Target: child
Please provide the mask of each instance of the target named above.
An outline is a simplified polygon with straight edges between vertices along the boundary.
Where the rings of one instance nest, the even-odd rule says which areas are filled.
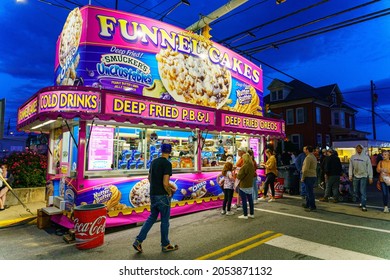
[[[233,195],[234,183],[235,179],[233,175],[233,164],[230,162],[226,162],[223,169],[221,174],[218,176],[217,180],[221,187],[223,187],[224,195],[223,207],[222,208],[221,214],[232,215],[235,213],[231,211],[231,206]]]

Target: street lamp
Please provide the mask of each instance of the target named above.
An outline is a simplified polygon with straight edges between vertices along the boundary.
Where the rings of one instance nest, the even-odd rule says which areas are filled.
[[[167,16],[174,10],[179,6],[182,4],[184,4],[188,6],[190,6],[190,2],[187,0],[182,0],[176,4],[171,8],[169,9],[167,13],[163,15],[160,19],[160,21],[164,21],[162,20]]]

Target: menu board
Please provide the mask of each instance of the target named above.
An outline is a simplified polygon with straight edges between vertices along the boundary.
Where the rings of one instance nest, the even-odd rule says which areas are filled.
[[[113,158],[114,128],[110,127],[103,127],[91,126],[91,133],[89,142],[88,159],[88,170],[92,171],[93,170],[107,170],[111,169]]]
[[[257,138],[250,138],[249,143],[250,148],[252,149],[254,153],[254,157],[256,160],[257,162],[259,159],[259,139]]]

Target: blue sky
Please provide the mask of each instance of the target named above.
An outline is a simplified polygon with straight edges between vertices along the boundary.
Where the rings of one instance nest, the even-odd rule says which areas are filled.
[[[270,47],[251,54],[255,62],[263,66],[265,88],[275,77],[288,82],[294,77],[314,87],[337,83],[349,105],[360,111],[356,117],[358,130],[372,132],[371,112],[370,81],[374,81],[379,100],[374,110],[380,115],[376,117],[377,140],[390,140],[389,126],[390,118],[390,16],[386,15],[325,33],[284,44],[276,44],[277,48]],[[15,0],[0,0],[0,21],[2,39],[0,45],[0,80],[2,87],[0,98],[6,98],[7,105],[5,123],[11,122],[11,131],[16,131],[16,109],[39,89],[53,84],[55,47],[56,41],[69,11],[57,6],[65,6],[72,9],[76,6],[70,2],[75,2],[85,5],[89,0],[46,0],[56,5],[49,5],[37,0],[27,0],[23,3],[19,3]],[[312,0],[288,1],[277,6],[274,0],[252,0],[211,23],[213,40],[249,51],[256,46],[267,45],[287,39],[293,36],[365,15],[390,8],[390,1],[348,0],[328,1]],[[166,17],[163,21],[185,28],[198,20],[202,14],[206,16],[228,2],[221,0],[210,1],[192,0],[190,6],[181,5]],[[158,19],[179,1],[173,0],[152,1],[118,0],[119,9]],[[115,0],[91,0],[94,5],[115,8]],[[326,16],[330,18],[287,32],[281,31],[316,20]],[[263,40],[261,38],[278,32],[282,33]],[[267,66],[270,65],[283,72],[283,74]],[[354,9],[352,8],[366,3],[364,7]],[[250,36],[245,31],[250,31],[255,37]],[[329,17],[336,12],[341,15]],[[248,43],[257,39],[255,44]]]

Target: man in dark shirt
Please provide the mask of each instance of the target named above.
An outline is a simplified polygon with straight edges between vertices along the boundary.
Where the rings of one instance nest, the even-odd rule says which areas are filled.
[[[162,154],[160,158],[153,160],[150,167],[148,177],[150,184],[150,201],[151,199],[150,213],[149,217],[143,225],[139,234],[133,244],[134,249],[142,253],[142,243],[146,238],[149,231],[150,230],[160,214],[161,218],[161,224],[160,228],[161,234],[161,241],[162,251],[165,252],[173,251],[178,249],[178,245],[172,245],[169,240],[168,236],[169,230],[169,224],[172,194],[176,191],[176,187],[168,181],[172,175],[172,165],[168,159],[172,149],[171,144],[161,144],[161,150]]]
[[[328,151],[328,155],[325,161],[324,165],[324,170],[326,178],[326,186],[325,193],[324,197],[319,199],[319,201],[328,202],[329,197],[333,196],[333,202],[338,202],[339,195],[340,177],[342,173],[342,166],[340,160],[336,151],[329,149]]]
[[[294,164],[296,168],[300,175],[300,179],[301,179],[302,175],[302,169],[303,163],[306,157],[306,154],[303,152],[301,152],[296,158]],[[300,185],[301,189],[300,190],[300,194],[303,199],[306,199],[306,189],[303,181],[302,183],[301,180],[300,181]]]

